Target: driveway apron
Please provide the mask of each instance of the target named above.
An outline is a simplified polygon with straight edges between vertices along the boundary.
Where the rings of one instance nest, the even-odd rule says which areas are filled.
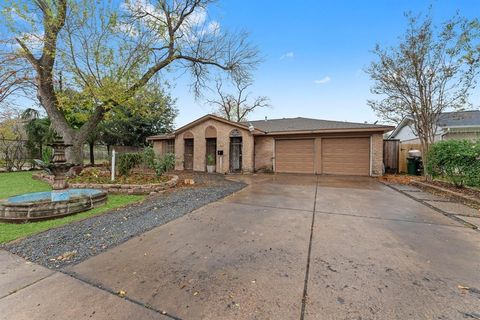
[[[67,271],[87,282],[101,286],[113,291],[126,290],[127,296],[158,310],[164,311],[183,319],[298,319],[301,307],[315,193],[315,177],[306,176],[302,177],[294,176],[288,179],[269,178],[259,183],[254,182],[244,190],[219,202],[208,205],[190,214],[144,234],[100,255],[86,261]]]

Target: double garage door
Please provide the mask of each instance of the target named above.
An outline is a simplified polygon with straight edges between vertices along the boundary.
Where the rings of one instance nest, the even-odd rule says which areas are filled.
[[[351,175],[369,175],[370,171],[370,138],[366,137],[360,137],[358,138],[322,138],[317,141],[314,139],[289,139],[283,140],[279,139],[275,141],[275,171],[287,173],[309,173],[328,174]]]

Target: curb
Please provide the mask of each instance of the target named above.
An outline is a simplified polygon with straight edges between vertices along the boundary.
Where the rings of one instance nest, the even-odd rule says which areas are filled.
[[[412,185],[416,186],[428,191],[432,191],[440,193],[459,201],[463,202],[461,203],[468,204],[476,208],[480,208],[480,200],[470,196],[464,195],[458,192],[452,191],[451,190],[434,185],[425,182],[415,181],[411,181]]]
[[[421,199],[418,199],[405,192],[394,187],[384,182],[380,182],[383,184],[389,188],[390,188],[416,201],[434,210],[451,219],[464,225],[465,226],[478,232],[480,232],[480,231],[479,227],[471,223],[460,218],[456,215],[447,212],[432,205]]]

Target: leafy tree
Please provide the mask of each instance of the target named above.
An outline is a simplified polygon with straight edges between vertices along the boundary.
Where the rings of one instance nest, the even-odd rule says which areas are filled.
[[[28,108],[22,113],[21,117],[24,122],[24,126],[23,126],[27,136],[26,148],[29,150],[29,159],[41,159],[43,154],[43,149],[46,144],[52,142],[55,137],[55,133],[51,127],[50,120],[46,117],[40,117],[40,113],[36,110],[31,108]]]
[[[82,147],[88,136],[104,118],[107,113],[119,106],[128,107],[142,91],[144,86],[163,72],[186,71],[192,75],[192,87],[197,96],[207,84],[213,71],[226,72],[233,76],[247,75],[258,62],[258,51],[249,44],[245,33],[228,33],[206,15],[212,0],[155,0],[152,4],[148,1],[102,2],[91,0],[14,0],[7,0],[0,5],[4,14],[4,24],[9,30],[8,37],[1,42],[0,49],[3,60],[1,73],[10,72],[21,74],[22,84],[33,84],[41,105],[45,109],[56,132],[72,145],[67,154],[69,162],[82,164]],[[66,118],[60,95],[68,89],[89,94],[91,109],[87,119],[79,128],[73,127]],[[17,72],[29,65],[24,74]]]
[[[427,158],[429,147],[433,142],[436,134],[439,115],[447,109],[457,110],[466,106],[471,89],[475,87],[480,61],[479,30],[479,20],[469,20],[457,16],[445,22],[439,26],[435,26],[430,15],[423,17],[417,17],[407,14],[408,22],[408,27],[397,46],[386,48],[377,45],[373,52],[377,58],[366,71],[374,82],[370,92],[382,96],[377,100],[371,100],[367,102],[382,119],[398,122],[406,116],[413,121],[412,129],[418,136],[421,143],[423,156]]]
[[[146,90],[146,94],[142,96],[135,102],[138,106],[130,107],[119,106],[114,113],[113,111],[101,125],[101,140],[108,145],[143,146],[146,144],[146,137],[157,134],[171,132],[173,129],[173,125],[178,112],[174,105],[175,101],[169,96],[162,91],[155,87],[151,87]]]

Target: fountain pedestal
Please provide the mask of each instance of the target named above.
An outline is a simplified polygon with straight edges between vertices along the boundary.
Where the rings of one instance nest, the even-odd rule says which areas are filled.
[[[67,189],[68,187],[66,173],[74,165],[66,162],[65,149],[71,145],[65,143],[60,139],[56,140],[56,141],[49,145],[54,149],[54,153],[52,162],[46,167],[51,171],[54,176],[54,181],[52,186],[51,199],[52,202],[59,201],[65,201],[70,199],[70,195]]]

